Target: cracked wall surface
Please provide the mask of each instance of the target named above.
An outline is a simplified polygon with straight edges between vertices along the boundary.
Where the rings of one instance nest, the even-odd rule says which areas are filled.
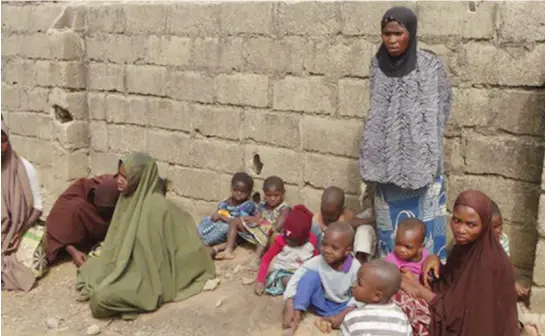
[[[380,42],[379,19],[391,3],[352,2],[334,3],[174,3],[170,4],[108,3],[6,3],[2,4],[2,112],[12,132],[14,148],[39,167],[48,209],[70,181],[77,177],[115,171],[118,159],[129,150],[146,150],[158,160],[161,174],[172,180],[170,196],[190,210],[196,219],[214,209],[218,201],[228,195],[231,174],[239,170],[251,172],[259,189],[265,176],[279,174],[288,184],[287,191],[290,202],[304,202],[316,211],[322,189],[334,183],[349,192],[348,205],[358,207],[359,174],[357,161],[360,136],[369,104],[368,65]],[[445,139],[445,161],[447,170],[449,204],[465,188],[480,188],[494,198],[502,210],[512,245],[512,257],[517,267],[530,270],[534,264],[537,219],[543,167],[545,123],[545,29],[545,2],[410,2],[419,17],[420,46],[442,56],[454,83],[454,105]]]

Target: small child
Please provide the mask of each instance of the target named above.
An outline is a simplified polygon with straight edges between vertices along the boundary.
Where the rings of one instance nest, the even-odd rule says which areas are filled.
[[[283,328],[290,329],[294,334],[299,325],[302,312],[306,312],[309,308],[313,308],[315,313],[320,316],[325,316],[334,327],[340,326],[345,315],[357,304],[351,297],[351,288],[356,279],[360,263],[352,256],[352,246],[354,238],[354,231],[348,223],[335,222],[328,225],[323,238],[321,254],[305,262],[293,275],[287,285],[284,295],[285,304],[283,318]]]
[[[310,232],[312,220],[312,213],[303,205],[296,205],[288,215],[284,223],[284,233],[276,236],[274,243],[263,257],[260,266],[255,286],[255,294],[262,295],[264,290],[267,294],[274,295],[282,295],[286,285],[293,274],[301,265],[309,259],[319,254],[315,235]],[[275,257],[274,270],[267,278],[267,273],[271,262]]]
[[[401,275],[394,265],[383,260],[378,259],[368,262],[359,269],[357,282],[353,288],[352,293],[355,300],[365,304],[364,306],[348,313],[344,319],[341,328],[341,335],[346,336],[371,335],[397,335],[412,336],[413,334],[411,326],[406,315],[396,304],[391,301],[392,296],[399,290],[401,283]]]
[[[345,194],[343,190],[337,187],[333,186],[324,190],[321,201],[320,211],[316,213],[313,219],[312,231],[318,239],[318,246],[321,246],[322,237],[329,224],[335,222],[346,222],[350,224],[355,231],[355,240],[353,249],[359,262],[362,263],[373,257],[376,247],[376,234],[373,226],[374,220],[372,209],[355,217],[353,212],[345,207]]]
[[[402,221],[398,226],[396,232],[395,246],[393,251],[386,256],[385,260],[392,263],[398,267],[399,270],[404,269],[413,273],[418,277],[420,276],[423,264],[429,254],[425,248],[424,242],[426,235],[426,227],[424,222],[416,218],[409,218]]]
[[[250,195],[253,189],[254,182],[251,176],[243,172],[238,172],[233,175],[231,182],[231,196],[220,203],[216,212],[211,216],[204,217],[198,227],[198,233],[206,246],[212,246],[212,255],[214,256],[226,246],[225,242],[230,228],[230,223],[235,222],[239,222],[239,218],[254,216],[257,214],[257,205],[250,199]]]
[[[238,232],[239,236],[251,243],[257,246],[256,250],[257,262],[258,266],[262,255],[267,246],[273,242],[276,234],[282,232],[286,218],[290,211],[290,206],[284,201],[285,193],[284,182],[279,176],[271,176],[265,179],[263,186],[264,200],[258,204],[258,213],[256,217],[247,221],[242,221],[246,230]],[[234,245],[234,242],[227,240],[227,246]]]

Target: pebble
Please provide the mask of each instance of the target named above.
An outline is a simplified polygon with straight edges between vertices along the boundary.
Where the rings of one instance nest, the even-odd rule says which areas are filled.
[[[223,296],[222,298],[220,298],[217,302],[215,306],[216,308],[220,307],[223,303],[225,299]]]
[[[99,326],[95,324],[94,324],[90,326],[89,326],[86,331],[86,335],[97,335],[101,333],[101,330]]]
[[[233,270],[234,275],[235,274],[239,272],[242,268],[242,267],[239,263],[238,266],[237,264]]]
[[[48,329],[58,329],[60,321],[58,320],[60,319],[50,317],[46,319],[46,325]]]
[[[253,284],[255,279],[252,277],[245,277],[242,279],[242,283],[245,285],[249,285]]]
[[[220,279],[218,278],[213,278],[215,279],[211,279],[206,282],[203,288],[203,291],[212,291],[216,289],[219,285],[220,283]]]

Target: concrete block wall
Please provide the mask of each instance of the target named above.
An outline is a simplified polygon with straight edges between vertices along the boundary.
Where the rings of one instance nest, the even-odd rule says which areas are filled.
[[[118,159],[131,150],[145,150],[158,159],[161,173],[172,180],[170,195],[198,217],[211,212],[219,200],[228,195],[231,174],[242,169],[254,175],[258,190],[264,178],[275,173],[286,180],[289,201],[304,202],[316,211],[322,189],[334,183],[347,191],[349,205],[357,208],[360,179],[358,170],[359,140],[369,107],[368,74],[370,60],[380,44],[379,19],[391,2],[217,3],[174,3],[170,4],[108,3],[60,4],[2,3],[2,108],[13,134],[14,147],[39,167],[49,206],[70,180],[82,175],[114,172]],[[512,242],[513,260],[518,268],[533,269],[536,241],[536,224],[544,153],[545,115],[545,39],[544,2],[409,2],[419,17],[419,46],[441,55],[454,83],[454,107],[445,138],[445,159],[448,175],[448,197],[451,204],[458,193],[467,188],[481,188],[500,204]],[[62,111],[71,112],[72,121],[62,120]]]

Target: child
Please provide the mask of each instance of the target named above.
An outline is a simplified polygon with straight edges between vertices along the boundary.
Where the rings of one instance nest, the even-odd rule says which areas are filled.
[[[255,286],[255,294],[262,295],[263,291],[271,295],[280,295],[284,292],[284,288],[295,271],[307,260],[319,254],[315,235],[310,232],[312,220],[312,213],[303,205],[297,205],[293,209],[287,216],[284,225],[284,234],[276,236],[274,243],[264,256],[261,262]],[[274,270],[267,278],[267,273],[271,262],[275,257]]]
[[[354,308],[356,303],[351,298],[351,288],[356,279],[360,263],[352,256],[352,247],[354,236],[354,231],[348,223],[335,222],[328,226],[323,238],[321,254],[305,262],[294,274],[288,283],[284,295],[285,303],[283,321],[283,329],[291,328],[294,334],[299,325],[301,314],[311,308],[320,316],[325,316],[335,328],[340,326],[345,315]]]
[[[243,172],[238,172],[233,175],[231,182],[231,196],[220,203],[217,210],[212,216],[204,217],[198,227],[198,233],[206,246],[212,246],[212,255],[214,256],[220,251],[225,249],[225,242],[229,231],[230,223],[239,222],[242,217],[255,216],[257,212],[257,207],[255,203],[249,199],[251,193],[253,189],[254,182],[251,176]]]
[[[374,217],[372,211],[365,212],[355,218],[353,212],[345,207],[345,195],[343,190],[337,187],[333,186],[324,190],[321,201],[320,212],[316,213],[313,219],[312,231],[318,239],[318,246],[321,246],[321,242],[324,232],[329,224],[335,222],[348,222],[356,232],[355,234],[354,251],[359,262],[362,263],[373,257],[376,245],[376,235],[372,223],[374,223]]]
[[[238,232],[239,236],[251,243],[257,246],[256,250],[257,262],[258,266],[262,255],[267,246],[274,241],[276,234],[282,232],[285,220],[290,211],[290,207],[284,200],[285,193],[284,182],[280,177],[275,176],[271,176],[265,179],[263,186],[264,200],[258,204],[258,215],[253,219],[246,221],[242,221],[246,230]],[[227,240],[227,246],[234,245],[234,242]]]
[[[357,282],[354,286],[352,292],[354,299],[365,304],[363,307],[352,311],[347,314],[341,327],[341,335],[346,336],[369,335],[394,335],[413,336],[412,329],[407,317],[400,307],[391,301],[392,296],[399,290],[401,283],[401,275],[394,265],[383,260],[378,259],[366,263],[359,269]]]

